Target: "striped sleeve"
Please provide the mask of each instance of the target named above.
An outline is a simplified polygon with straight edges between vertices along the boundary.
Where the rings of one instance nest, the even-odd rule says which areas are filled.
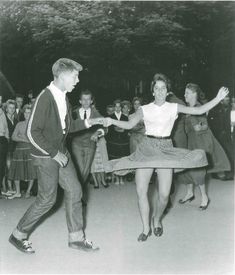
[[[29,121],[27,129],[27,135],[30,142],[35,148],[45,155],[49,155],[53,158],[58,152],[58,149],[53,147],[53,143],[52,145],[45,137],[43,133],[47,119],[47,112],[48,100],[44,94],[46,90],[43,90],[39,95],[35,101]]]

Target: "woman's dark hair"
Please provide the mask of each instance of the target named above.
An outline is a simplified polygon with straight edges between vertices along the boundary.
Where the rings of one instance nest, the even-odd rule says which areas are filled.
[[[165,83],[167,90],[167,92],[170,92],[171,90],[171,83],[169,79],[166,75],[160,73],[156,73],[153,78],[152,82],[151,83],[151,92],[153,92],[153,89],[157,81],[163,81]]]
[[[199,85],[193,83],[189,83],[186,85],[186,89],[189,89],[198,95],[197,96],[198,101],[201,101],[201,98],[202,100],[204,96],[205,98],[205,95],[199,86]]]
[[[141,106],[143,103],[143,99],[139,97],[134,97],[132,101],[132,105],[134,105],[135,101],[139,101]]]

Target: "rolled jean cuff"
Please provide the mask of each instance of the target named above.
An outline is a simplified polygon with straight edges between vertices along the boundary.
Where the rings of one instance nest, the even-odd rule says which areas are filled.
[[[83,240],[84,236],[84,234],[83,230],[75,232],[70,232],[68,237],[68,241],[71,242],[75,242]]]
[[[16,228],[15,228],[12,234],[13,234],[14,237],[20,240],[25,239],[29,238],[28,237],[28,234],[26,233],[21,232]]]

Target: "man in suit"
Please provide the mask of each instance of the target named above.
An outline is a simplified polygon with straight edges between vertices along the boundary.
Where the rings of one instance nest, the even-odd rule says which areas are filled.
[[[82,185],[83,189],[83,201],[85,205],[87,200],[88,195],[87,188],[87,182],[90,172],[96,149],[96,143],[98,139],[102,136],[104,136],[107,130],[96,125],[87,129],[78,132],[72,137],[71,148],[74,161],[77,167]],[[75,121],[83,121],[86,119],[92,119],[102,117],[96,108],[92,106],[93,102],[93,98],[92,94],[90,90],[83,90],[80,95],[79,102],[80,106],[73,110],[73,118]]]
[[[52,68],[54,79],[38,96],[33,107],[27,130],[27,135],[32,146],[31,154],[33,158],[34,165],[37,170],[38,190],[37,198],[28,209],[9,238],[10,243],[14,245],[19,250],[28,254],[36,252],[32,247],[32,243],[28,239],[29,235],[42,218],[52,207],[56,202],[58,182],[64,190],[66,216],[68,231],[68,247],[81,250],[88,252],[98,250],[92,243],[86,239],[83,226],[83,212],[81,200],[82,194],[82,190],[73,163],[66,147],[65,141],[69,131],[78,131],[92,126],[92,119],[74,123],[71,119],[71,115],[70,108],[66,94],[71,92],[79,81],[78,77],[79,73],[82,69],[81,65],[74,61],[66,58],[61,58],[55,62]],[[48,250],[48,247],[43,248]]]
[[[22,108],[23,104],[23,95],[19,94],[16,94],[15,98],[16,104],[16,109],[15,114],[14,116],[17,121],[17,122],[22,121],[24,120],[24,116]]]

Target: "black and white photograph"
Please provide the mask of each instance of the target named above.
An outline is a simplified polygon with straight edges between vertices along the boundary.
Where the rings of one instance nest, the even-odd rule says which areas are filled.
[[[0,274],[211,274],[234,275],[234,182],[235,132],[235,1],[164,1],[26,0],[0,0]]]

